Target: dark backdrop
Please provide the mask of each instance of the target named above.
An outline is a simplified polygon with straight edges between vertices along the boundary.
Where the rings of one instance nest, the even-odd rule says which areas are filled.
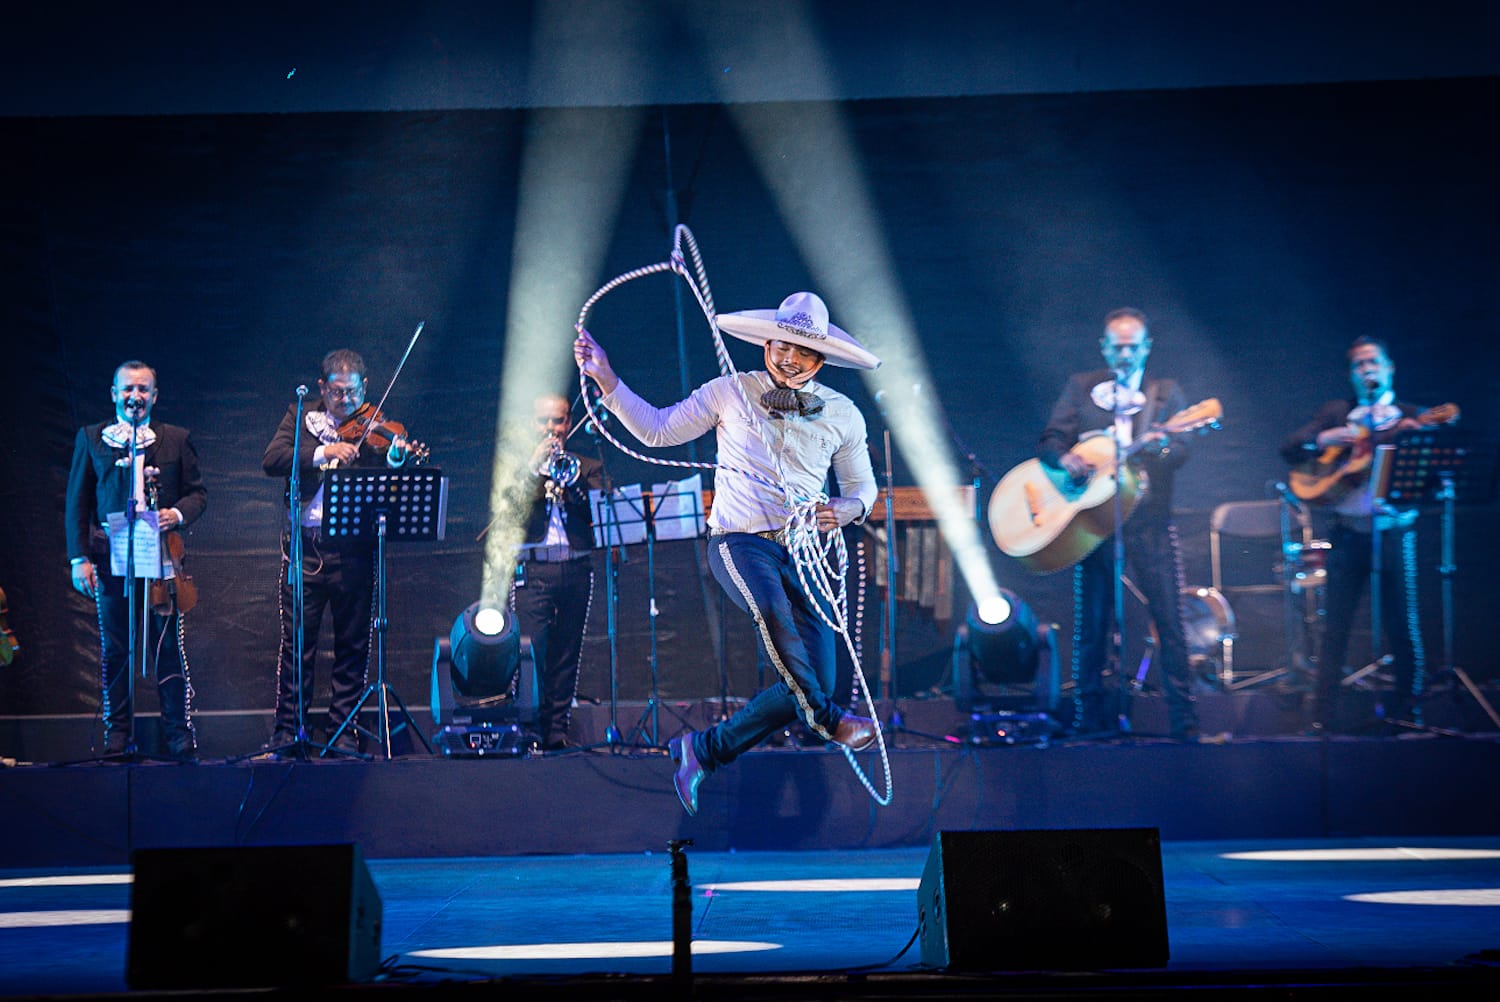
[[[110,372],[122,358],[142,356],[160,369],[159,419],[191,426],[209,480],[210,508],[187,540],[201,599],[188,638],[199,709],[269,709],[273,698],[279,485],[260,474],[259,457],[298,383],[314,381],[320,356],[335,345],[361,350],[382,389],[420,319],[427,325],[387,409],[426,443],[453,484],[446,541],[391,547],[390,680],[409,703],[424,704],[432,642],[477,593],[500,382],[520,143],[527,111],[482,110],[0,119],[0,278],[5,306],[9,427],[0,454],[0,579],[23,653],[0,676],[0,714],[90,712],[98,705],[92,608],[69,589],[61,504],[73,430],[107,415]],[[1500,350],[1487,326],[1497,267],[1493,113],[1500,79],[848,101],[844,105],[956,447],[975,453],[985,487],[1029,452],[1063,378],[1098,361],[1096,337],[1105,310],[1128,303],[1149,312],[1156,340],[1151,370],[1178,376],[1191,398],[1220,397],[1225,427],[1198,441],[1177,493],[1190,581],[1207,583],[1207,514],[1222,501],[1267,498],[1267,483],[1285,475],[1276,443],[1323,399],[1347,390],[1342,349],[1361,333],[1389,339],[1403,397],[1462,406],[1464,426],[1492,436],[1498,419],[1492,398]],[[685,104],[651,110],[600,280],[666,256],[667,132],[680,214],[701,243],[720,310],[767,307],[814,282],[721,106]],[[703,580],[693,543],[659,546],[657,641],[663,693],[676,697],[750,694],[755,674],[738,618],[718,624],[716,588]],[[670,281],[639,281],[600,311],[596,330],[633,386],[658,403],[677,398],[679,376]],[[1483,502],[1458,508],[1454,659],[1480,678],[1498,673],[1489,640],[1496,506]],[[650,651],[645,554],[633,555],[619,591],[622,693],[644,692]],[[1068,576],[1033,577],[994,553],[997,571],[1048,619],[1069,621]],[[597,600],[583,689],[607,696],[610,655]],[[1438,661],[1437,517],[1423,524],[1429,639]],[[690,317],[687,368],[694,383],[715,374],[709,341]],[[877,444],[884,425],[863,384],[843,369],[828,380],[865,406]],[[661,480],[662,472],[607,453],[616,482]],[[938,636],[907,652],[931,676]],[[919,457],[898,457],[894,480],[907,485]]]

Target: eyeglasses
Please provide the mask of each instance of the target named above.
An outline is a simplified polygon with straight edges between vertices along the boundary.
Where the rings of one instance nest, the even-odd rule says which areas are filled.
[[[363,386],[344,387],[329,385],[323,388],[323,392],[327,395],[336,399],[352,399],[362,394],[363,390]]]

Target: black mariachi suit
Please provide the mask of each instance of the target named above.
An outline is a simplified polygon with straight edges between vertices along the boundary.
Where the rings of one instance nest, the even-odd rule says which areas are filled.
[[[131,687],[126,677],[130,612],[124,578],[112,575],[108,534],[102,526],[110,513],[124,511],[132,488],[128,446],[116,449],[104,443],[100,433],[113,422],[99,422],[80,429],[76,436],[66,497],[66,533],[69,559],[85,557],[92,561],[98,574],[97,615],[101,641],[102,714],[107,752],[122,752],[132,737]],[[174,756],[189,755],[197,748],[189,713],[191,687],[183,648],[184,636],[182,616],[175,610],[166,617],[152,612],[146,636],[139,640],[153,653],[165,752]],[[156,440],[139,451],[145,467],[158,467],[158,509],[177,508],[185,526],[196,520],[206,509],[207,494],[189,431],[175,425],[151,423]],[[138,600],[147,601],[147,582],[139,581]]]
[[[1156,652],[1167,699],[1172,737],[1192,740],[1199,734],[1191,687],[1191,675],[1181,609],[1182,569],[1172,510],[1173,472],[1187,460],[1186,446],[1175,441],[1163,456],[1148,446],[1131,463],[1146,474],[1147,487],[1125,524],[1122,539],[1129,574],[1145,598],[1158,636]],[[1081,733],[1109,732],[1118,728],[1123,689],[1111,694],[1104,689],[1104,669],[1110,654],[1114,604],[1114,544],[1112,536],[1076,565],[1072,670],[1077,704],[1075,724]],[[1061,467],[1060,458],[1087,432],[1114,428],[1114,412],[1097,407],[1091,395],[1095,385],[1115,379],[1111,370],[1102,369],[1069,377],[1038,443],[1038,457],[1050,467]],[[1132,418],[1132,442],[1139,439],[1153,423],[1162,423],[1188,406],[1183,391],[1174,380],[1144,378],[1142,385],[1145,403]]]
[[[572,702],[575,697],[583,639],[592,593],[594,540],[588,491],[603,488],[603,466],[600,460],[568,453],[579,461],[579,477],[563,491],[562,511],[568,542],[566,552],[523,551],[510,597],[522,634],[530,639],[539,677],[538,728],[543,747],[562,747],[568,736]],[[546,538],[551,507],[546,498],[548,477],[533,477],[532,498],[524,536],[525,544],[541,544]],[[544,560],[526,557],[528,552],[562,559]]]
[[[1397,524],[1380,528],[1381,568],[1380,603],[1383,632],[1391,647],[1394,686],[1382,709],[1386,720],[1420,721],[1419,699],[1425,686],[1425,655],[1417,596],[1417,511],[1413,506],[1398,510]],[[1355,610],[1372,574],[1374,547],[1371,519],[1335,514],[1329,532],[1330,549],[1326,567],[1324,630],[1317,659],[1317,693],[1313,709],[1316,722],[1333,731],[1357,730],[1357,726],[1341,708],[1338,700]],[[1282,441],[1282,457],[1294,467],[1318,456],[1317,437],[1324,430],[1345,425],[1358,402],[1348,399],[1325,401],[1311,420]],[[1373,432],[1371,446],[1389,444],[1401,433],[1394,427]],[[1396,402],[1402,417],[1415,417],[1423,410],[1414,404]],[[1368,495],[1372,485],[1364,483],[1359,488]]]
[[[377,542],[364,539],[333,541],[324,538],[318,527],[302,527],[303,643],[301,694],[304,717],[311,704],[319,632],[325,610],[332,612],[333,652],[330,685],[328,737],[332,735],[353,711],[367,683],[372,631]],[[298,697],[290,556],[290,518],[282,533],[282,555],[279,591],[280,641],[273,746],[292,741],[298,734]],[[322,483],[323,473],[313,455],[322,443],[306,424],[307,412],[327,412],[320,400],[304,410],[298,453],[300,498],[297,507],[299,523],[302,504],[313,498]],[[289,492],[298,406],[291,403],[263,456],[263,471],[269,476],[288,478],[285,492]],[[386,466],[386,451],[364,443],[353,467]],[[357,749],[358,734],[351,725],[340,737],[342,747]]]

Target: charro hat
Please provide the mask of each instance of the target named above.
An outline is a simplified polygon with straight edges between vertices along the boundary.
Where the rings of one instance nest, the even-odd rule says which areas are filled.
[[[760,345],[772,340],[780,340],[816,351],[825,356],[829,364],[843,367],[872,370],[881,366],[881,360],[865,348],[851,335],[829,322],[827,308],[821,297],[809,292],[797,292],[785,298],[777,309],[750,310],[718,315],[716,319],[720,330],[740,340]]]

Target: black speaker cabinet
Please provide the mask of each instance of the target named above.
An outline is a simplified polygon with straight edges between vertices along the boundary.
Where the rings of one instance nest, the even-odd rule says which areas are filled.
[[[344,984],[372,978],[380,964],[382,904],[358,846],[351,844],[289,846],[139,849],[132,853],[133,878],[126,981],[132,989],[212,989]]]
[[[1166,966],[1169,954],[1158,829],[1127,829],[984,831],[944,831],[936,835],[918,888],[921,958],[927,966],[971,971],[1086,970]]]

